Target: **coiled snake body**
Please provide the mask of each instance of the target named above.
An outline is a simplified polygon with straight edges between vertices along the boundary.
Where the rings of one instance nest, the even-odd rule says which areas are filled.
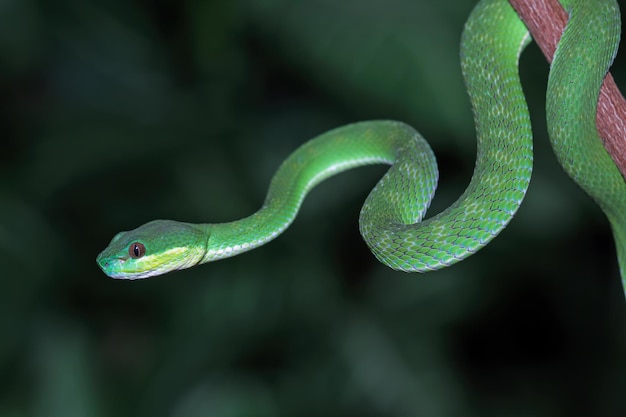
[[[435,158],[427,142],[412,128],[400,122],[374,121],[351,124],[328,132],[304,144],[285,160],[273,178],[265,201],[261,209],[247,218],[223,224],[194,224],[163,220],[152,221],[134,230],[117,234],[96,260],[106,275],[116,278],[144,278],[236,255],[267,243],[285,230],[294,219],[307,192],[326,178],[355,167],[372,164],[391,164],[390,168],[370,193],[363,206],[360,217],[360,232],[375,256],[383,263],[397,270],[423,272],[451,265],[476,252],[496,236],[510,221],[521,204],[530,181],[532,166],[532,138],[530,118],[518,75],[518,59],[531,37],[507,0],[482,0],[474,9],[466,24],[461,43],[461,66],[473,110],[477,134],[477,159],[471,183],[457,201],[441,213],[422,221],[434,193],[438,176]],[[595,125],[596,106],[601,83],[616,53],[620,28],[619,11],[614,0],[571,0],[563,3],[571,16],[552,63],[547,92],[547,117],[551,141],[556,155],[566,172],[598,203],[610,221],[614,234],[623,278],[626,272],[626,183],[600,142]]]

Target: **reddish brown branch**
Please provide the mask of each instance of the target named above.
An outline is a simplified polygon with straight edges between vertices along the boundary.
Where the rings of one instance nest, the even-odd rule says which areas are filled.
[[[609,72],[604,81],[599,98],[596,119],[597,127],[605,147],[624,177],[626,179],[626,102],[615,83],[613,78]],[[566,24],[568,16],[561,6],[558,0],[508,0],[524,22],[548,61],[551,62],[556,46]]]

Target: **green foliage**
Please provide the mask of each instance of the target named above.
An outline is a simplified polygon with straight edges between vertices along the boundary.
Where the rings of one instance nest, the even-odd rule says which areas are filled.
[[[408,121],[432,141],[443,174],[433,213],[454,200],[468,183],[474,160],[473,128],[458,65],[458,40],[472,1],[295,0],[83,1],[6,0],[0,4],[0,79],[2,147],[0,154],[0,373],[0,416],[383,416],[624,415],[626,376],[624,307],[609,227],[599,210],[561,173],[545,139],[543,99],[547,66],[533,46],[522,60],[522,74],[535,123],[537,160],[530,192],[512,225],[481,253],[447,270],[419,276],[394,272],[378,264],[357,233],[358,208],[383,168],[364,169],[330,181],[312,193],[294,226],[270,245],[238,257],[156,279],[128,282],[109,280],[96,268],[95,257],[115,233],[160,217],[192,222],[237,220],[258,208],[277,164],[302,142],[332,127],[363,119],[386,118]],[[622,64],[613,71],[619,83]]]

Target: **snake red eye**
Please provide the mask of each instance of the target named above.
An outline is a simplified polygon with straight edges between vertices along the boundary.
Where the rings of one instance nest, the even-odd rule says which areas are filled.
[[[146,252],[145,246],[141,243],[137,242],[135,242],[130,244],[128,252],[130,257],[135,259],[140,258],[144,256]]]

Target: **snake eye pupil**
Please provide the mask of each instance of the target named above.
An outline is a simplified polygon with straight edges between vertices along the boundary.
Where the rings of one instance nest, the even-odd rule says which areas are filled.
[[[137,242],[133,242],[129,247],[129,255],[130,257],[135,259],[140,258],[144,256],[146,252],[145,246],[141,243]]]

